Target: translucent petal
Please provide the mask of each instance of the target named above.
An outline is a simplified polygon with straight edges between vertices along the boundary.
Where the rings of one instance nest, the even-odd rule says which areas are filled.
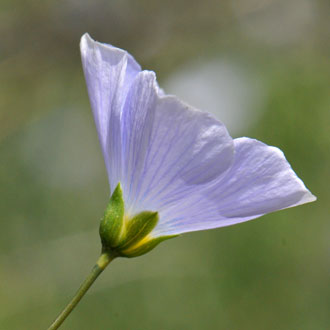
[[[184,198],[223,175],[233,162],[233,142],[224,125],[207,113],[195,110],[183,103],[173,96],[167,96],[159,91],[153,72],[143,71],[138,74],[128,94],[123,113],[123,171],[122,182],[126,205],[131,213],[135,213],[145,210],[159,211],[168,207],[179,199]]]
[[[116,186],[115,181],[120,176],[121,166],[121,144],[120,119],[122,110],[126,97],[128,91],[134,78],[141,69],[132,56],[125,51],[108,45],[96,42],[86,33],[81,39],[80,47],[81,49],[82,62],[86,80],[89,97],[98,133],[105,162],[109,176],[110,184],[113,190]]]
[[[235,150],[235,159],[232,166],[225,175],[210,183],[208,187],[194,193],[164,211],[159,217],[164,219],[155,230],[154,235],[175,234],[186,232],[226,226],[253,219],[267,213],[305,203],[314,201],[315,197],[309,192],[303,183],[294,172],[281,151],[277,148],[268,146],[257,140],[246,138],[239,138],[234,140]]]

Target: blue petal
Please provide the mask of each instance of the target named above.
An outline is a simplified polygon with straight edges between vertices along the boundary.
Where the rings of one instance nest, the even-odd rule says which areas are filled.
[[[123,175],[121,180],[126,204],[130,213],[135,213],[145,210],[161,211],[179,200],[188,196],[223,175],[233,162],[233,142],[224,125],[205,112],[198,111],[183,103],[173,96],[167,96],[160,92],[153,72],[143,71],[137,75],[128,94],[123,113]]]
[[[226,175],[217,179],[204,189],[196,192],[159,214],[164,219],[155,230],[154,235],[159,236],[169,234],[177,234],[190,231],[202,230],[230,225],[256,218],[266,213],[314,201],[315,198],[296,175],[282,153],[278,148],[268,146],[257,140],[246,138],[234,139],[235,151],[235,161]]]
[[[141,69],[133,57],[123,50],[104,44],[93,41],[88,34],[82,36],[80,45],[82,60],[89,96],[105,162],[109,176],[110,186],[114,189],[121,171],[121,143],[120,118],[127,93],[134,78]]]

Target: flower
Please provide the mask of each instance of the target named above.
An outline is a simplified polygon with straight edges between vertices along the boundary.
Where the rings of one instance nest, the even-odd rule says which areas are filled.
[[[81,56],[90,100],[111,187],[112,201],[104,219],[109,218],[108,225],[103,227],[104,231],[115,233],[117,238],[112,237],[112,248],[126,245],[126,257],[133,253],[127,253],[146,243],[160,238],[192,231],[202,230],[231,225],[259,217],[267,213],[314,201],[316,199],[294,172],[279,148],[269,146],[257,140],[245,137],[232,139],[225,126],[208,113],[197,110],[184,103],[174,96],[165,94],[158,86],[154,72],[143,70],[130,54],[121,49],[92,40],[86,33],[81,40]],[[129,223],[151,224],[144,234],[131,245],[123,243]],[[115,211],[109,212],[112,206]],[[115,219],[110,214],[116,214]]]

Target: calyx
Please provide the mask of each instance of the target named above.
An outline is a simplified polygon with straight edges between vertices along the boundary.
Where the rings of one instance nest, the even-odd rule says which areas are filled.
[[[101,239],[103,252],[108,252],[114,255],[126,257],[134,257],[142,255],[148,252],[158,245],[161,242],[165,240],[176,236],[177,235],[172,235],[157,237],[153,237],[150,234],[157,224],[159,220],[158,212],[148,211],[144,211],[128,218],[125,214],[125,208],[122,189],[119,182],[116,188],[111,196],[103,218],[101,220],[99,232]]]

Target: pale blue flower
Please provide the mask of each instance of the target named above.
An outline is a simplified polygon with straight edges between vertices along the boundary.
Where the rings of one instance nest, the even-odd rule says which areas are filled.
[[[174,96],[165,94],[158,86],[154,72],[143,70],[130,54],[123,50],[93,41],[86,33],[81,40],[81,55],[91,104],[109,178],[111,192],[121,183],[125,205],[125,215],[129,217],[146,210],[159,212],[159,222],[149,235],[156,237],[231,225],[256,218],[270,212],[314,201],[315,198],[296,175],[282,153],[278,148],[268,146],[259,141],[245,137],[232,139],[224,125],[208,113],[197,110],[179,100]]]

